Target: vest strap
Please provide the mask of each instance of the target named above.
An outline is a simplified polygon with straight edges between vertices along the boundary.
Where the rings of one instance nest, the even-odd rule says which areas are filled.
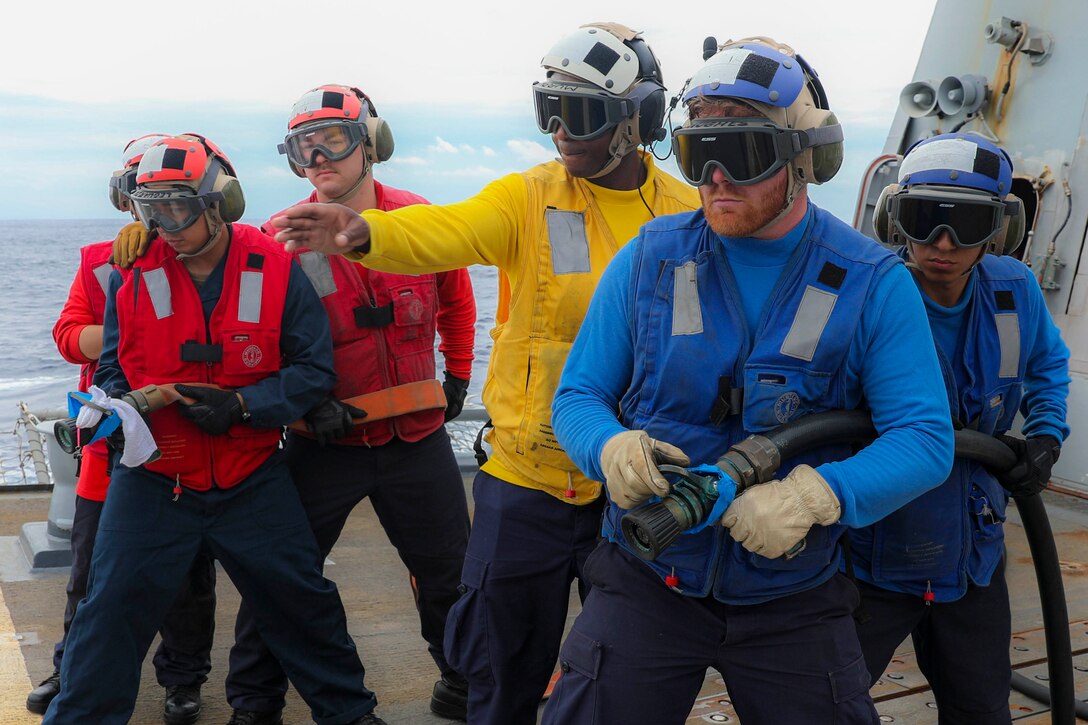
[[[384,327],[390,325],[394,321],[393,308],[393,303],[391,302],[383,306],[375,307],[359,306],[353,309],[354,316],[357,327],[364,328]]]
[[[180,359],[184,362],[197,362],[214,363],[222,361],[222,346],[218,344],[201,344],[193,340],[180,344]]]
[[[740,414],[743,409],[743,388],[733,388],[730,376],[720,376],[718,380],[718,392],[711,410],[710,417],[711,423],[716,426],[723,424],[728,416]]]

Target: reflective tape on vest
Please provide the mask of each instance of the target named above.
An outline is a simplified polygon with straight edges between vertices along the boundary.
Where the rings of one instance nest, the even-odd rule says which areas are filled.
[[[148,292],[157,319],[161,320],[173,314],[170,284],[165,270],[161,267],[144,272],[142,276]]]
[[[318,252],[309,251],[298,254],[298,260],[303,271],[306,275],[320,298],[323,298],[336,292],[337,288],[329,259],[326,255]]]
[[[811,362],[817,346],[839,296],[809,285],[806,289],[789,331],[780,348],[781,354]]]
[[[1021,344],[1019,320],[1018,313],[999,313],[994,315],[995,323],[999,339],[1000,361],[998,378],[1014,378],[1018,376],[1019,371]]]
[[[684,335],[701,334],[703,330],[703,324],[698,286],[696,261],[692,260],[687,262],[682,266],[674,268],[674,286],[672,319],[672,335]]]
[[[263,272],[243,271],[241,274],[238,304],[238,321],[256,324],[260,322],[263,290]]]
[[[94,268],[92,271],[103,292],[106,293],[108,288],[108,282],[112,269],[112,265],[105,263]]]

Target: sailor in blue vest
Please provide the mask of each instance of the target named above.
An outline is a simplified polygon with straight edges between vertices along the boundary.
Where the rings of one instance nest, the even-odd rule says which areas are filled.
[[[1017,453],[1018,463],[1010,472],[995,475],[973,461],[957,458],[947,481],[870,527],[852,533],[853,566],[863,601],[858,629],[873,683],[882,675],[900,642],[912,635],[919,666],[936,696],[941,723],[1010,723],[1009,699],[1011,618],[1004,569],[1004,523],[1008,498],[1036,495],[1044,488],[1069,428],[1066,422],[1069,352],[1049,314],[1036,278],[1025,264],[1007,255],[1019,245],[1025,228],[1023,206],[1010,191],[1013,167],[1006,152],[977,134],[943,134],[920,141],[908,151],[899,169],[899,183],[887,187],[878,202],[873,226],[886,242],[902,245],[927,310],[955,425],[999,436]],[[1023,413],[1022,438],[1006,435],[1018,411]]]
[[[859,597],[852,583],[839,573],[840,539],[846,528],[869,525],[945,479],[952,463],[952,432],[946,399],[920,296],[899,258],[808,201],[807,184],[830,180],[842,161],[842,133],[814,71],[791,49],[764,38],[727,43],[690,79],[682,96],[690,118],[673,138],[680,171],[701,192],[701,211],[656,218],[616,256],[605,272],[568,359],[553,406],[555,435],[589,477],[605,481],[609,497],[602,542],[585,564],[593,588],[561,651],[561,674],[543,723],[684,723],[710,666],[722,673],[735,709],[743,723],[873,723],[877,717],[852,616]],[[721,514],[717,509],[649,563],[635,556],[619,530],[624,512],[670,490],[656,464],[711,464],[741,439],[822,410],[868,408],[879,436],[860,452],[829,446],[784,460],[773,481],[747,489]]]

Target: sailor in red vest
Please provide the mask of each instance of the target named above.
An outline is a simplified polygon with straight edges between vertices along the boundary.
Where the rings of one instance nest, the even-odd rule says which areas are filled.
[[[157,680],[167,690],[163,716],[166,725],[187,725],[198,720],[201,710],[200,690],[211,667],[210,653],[215,623],[215,561],[207,556],[199,556],[160,630],[162,638],[154,658]],[[88,576],[100,519],[110,479],[106,441],[102,439],[82,448],[78,464],[78,477],[71,533],[72,560],[67,589],[63,636],[54,648],[53,673],[27,696],[27,710],[42,715],[60,689],[60,669],[68,633],[77,605],[86,594]],[[85,245],[80,250],[80,264],[63,308],[52,332],[62,358],[81,367],[78,390],[85,392],[89,389],[102,347],[102,328],[106,299],[106,286],[110,275],[112,240]],[[130,141],[123,151],[122,168],[110,177],[109,196],[114,208],[135,215],[127,195],[135,190],[138,165],[148,147],[168,137],[161,134],[149,134]],[[137,231],[146,229],[140,224]]]
[[[44,724],[127,724],[138,692],[141,662],[193,561],[203,549],[217,558],[251,608],[262,636],[321,725],[352,723],[385,725],[373,712],[377,699],[364,685],[364,671],[350,636],[336,586],[320,574],[321,557],[279,449],[282,426],[298,418],[322,400],[334,383],[329,325],[313,289],[292,257],[257,229],[236,223],[244,211],[244,195],[230,162],[214,144],[195,134],[164,139],[144,153],[131,199],[141,221],[158,235],[129,271],[110,274],[104,320],[102,356],[93,382],[113,397],[147,385],[174,386],[182,401],[146,414],[160,455],[132,468],[117,463],[102,516],[87,596],[74,616],[61,669],[61,691],[47,709]]]
[[[442,675],[434,687],[431,710],[445,717],[465,719],[467,683],[448,663],[441,650],[447,613],[459,596],[458,586],[469,533],[469,519],[463,482],[443,423],[461,413],[471,371],[476,313],[471,281],[466,269],[423,275],[392,274],[370,270],[340,257],[301,249],[297,258],[321,298],[331,324],[337,382],[331,397],[305,417],[312,432],[289,432],[286,447],[288,465],[322,553],[329,554],[356,504],[368,497],[407,569],[413,584],[424,640]],[[279,147],[294,172],[315,186],[307,202],[336,202],[355,209],[392,209],[428,202],[420,196],[379,183],[373,177],[373,166],[389,158],[393,150],[392,132],[363,91],[340,85],[326,85],[307,91],[293,107],[284,144]],[[239,612],[226,689],[236,717],[251,716],[253,725],[279,724],[288,678],[259,636],[245,601]],[[352,426],[350,409],[339,401],[380,390],[395,397],[400,386],[429,380],[437,387],[434,348],[436,330],[445,364],[445,405]]]

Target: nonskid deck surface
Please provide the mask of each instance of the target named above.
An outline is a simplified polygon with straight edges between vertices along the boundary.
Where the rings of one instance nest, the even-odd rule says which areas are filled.
[[[367,669],[367,685],[379,695],[379,714],[391,725],[433,725],[450,722],[431,715],[428,708],[431,689],[438,674],[422,640],[406,572],[367,503],[355,510],[328,562],[326,573],[336,581],[349,616],[349,629],[358,646]],[[60,634],[67,570],[30,571],[17,540],[22,523],[46,520],[49,494],[1,494],[0,502],[0,725],[41,722],[23,708],[27,692],[50,673],[53,644]],[[1050,492],[1044,493],[1063,568],[1078,694],[1088,696],[1088,501]],[[1045,648],[1034,572],[1018,515],[1011,507],[1007,531],[1014,632],[1011,655],[1018,672],[1030,678],[1046,677]],[[903,644],[884,678],[872,689],[882,721],[902,725],[929,725],[938,721],[931,694],[917,669],[909,643]],[[231,715],[222,688],[239,596],[228,578],[221,570],[218,582],[217,632],[212,671],[204,688],[205,711],[199,722],[208,725],[224,725]],[[687,723],[739,723],[719,674],[711,670]],[[161,721],[163,690],[156,684],[149,656],[144,663],[142,685],[132,724],[158,725]],[[1009,702],[1016,725],[1042,725],[1051,721],[1047,706],[1013,691]],[[311,723],[308,709],[292,689],[283,718],[288,725]],[[572,595],[571,620],[578,610],[577,597]]]

